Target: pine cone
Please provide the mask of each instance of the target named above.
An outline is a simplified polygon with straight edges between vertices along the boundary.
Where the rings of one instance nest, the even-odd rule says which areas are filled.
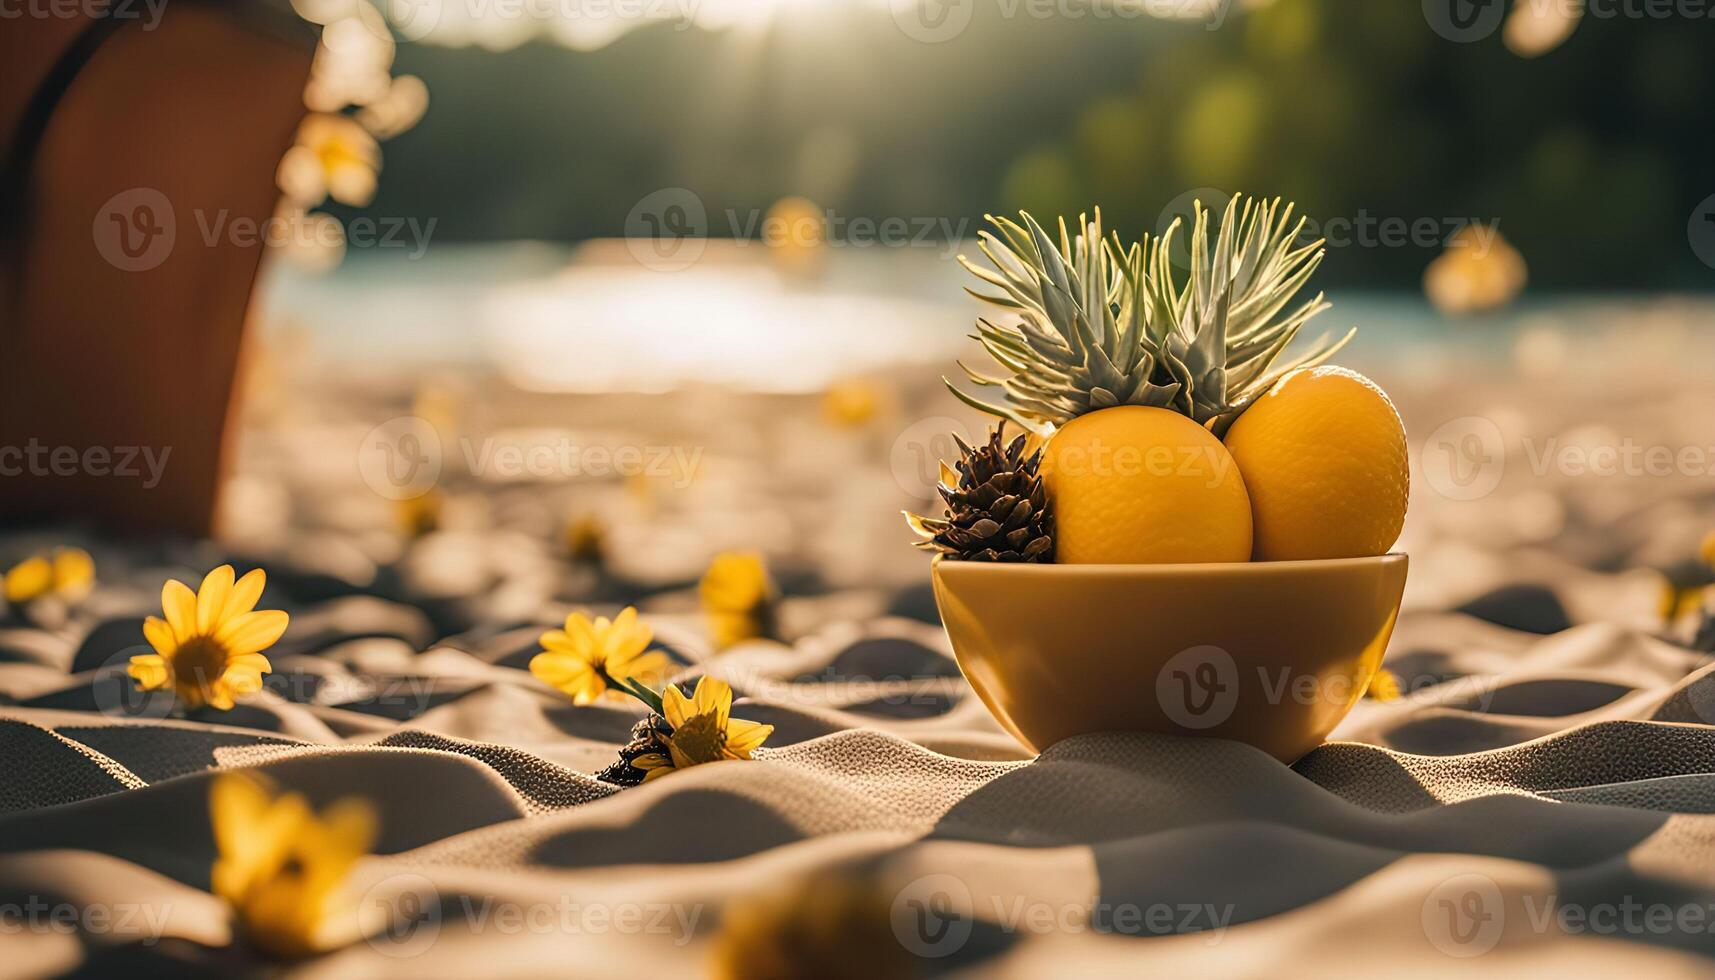
[[[916,545],[956,560],[1020,563],[1053,561],[1054,546],[1051,509],[1040,474],[1041,451],[1024,458],[1026,436],[1021,434],[1003,448],[1004,422],[991,431],[987,444],[973,449],[955,436],[962,454],[954,473],[943,466],[943,478],[938,490],[948,506],[942,518],[925,518],[907,513],[908,522],[921,539]]]
[[[646,771],[634,768],[631,764],[633,760],[642,755],[653,752],[666,753],[666,738],[672,734],[673,729],[661,715],[651,713],[648,717],[637,722],[631,729],[631,738],[619,751],[619,758],[595,776],[598,780],[622,787],[632,787],[642,783],[646,775]]]

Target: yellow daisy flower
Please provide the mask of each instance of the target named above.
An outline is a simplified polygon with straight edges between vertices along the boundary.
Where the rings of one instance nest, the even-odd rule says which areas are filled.
[[[773,730],[773,726],[730,717],[732,690],[726,682],[706,676],[700,678],[692,696],[688,699],[675,684],[667,686],[662,697],[662,715],[674,730],[666,739],[667,753],[648,753],[631,760],[635,768],[646,772],[645,782],[671,771],[709,762],[750,759],[753,751],[761,746]]]
[[[402,534],[408,538],[422,537],[441,528],[444,502],[440,492],[431,489],[417,496],[397,500],[394,505],[396,522]]]
[[[354,119],[339,113],[311,113],[300,125],[295,144],[282,160],[277,175],[277,183],[288,198],[304,207],[314,207],[330,197],[341,203],[358,207],[366,206],[374,197],[381,160],[378,142]]]
[[[266,583],[262,569],[253,570],[235,582],[233,567],[225,564],[208,573],[196,593],[179,580],[169,580],[163,588],[162,602],[165,618],[149,617],[144,624],[145,637],[157,653],[131,657],[127,673],[145,690],[171,688],[188,709],[207,704],[223,711],[234,707],[236,697],[255,693],[262,687],[262,674],[272,670],[269,660],[259,652],[273,645],[287,628],[288,614],[277,610],[253,611]]]
[[[710,975],[717,980],[786,980],[813,975],[828,980],[851,978],[906,978],[920,975],[913,955],[897,940],[891,917],[892,897],[874,881],[836,872],[803,879],[775,893],[749,896],[737,900],[721,911],[719,932],[713,939],[709,955]]]
[[[635,681],[651,686],[665,676],[670,667],[670,659],[661,651],[646,652],[653,637],[652,629],[640,620],[635,607],[626,607],[613,621],[601,616],[593,620],[580,611],[567,617],[564,628],[543,633],[539,641],[545,649],[531,660],[529,667],[533,675],[570,696],[577,705],[589,704],[607,693],[623,695],[622,691],[609,691],[617,681]]]
[[[775,627],[774,612],[775,589],[761,556],[753,552],[727,552],[715,556],[700,582],[699,595],[717,649],[725,649],[749,639],[772,636]]]
[[[1658,605],[1658,613],[1662,619],[1671,624],[1685,615],[1701,608],[1707,586],[1700,583],[1678,585],[1663,577]]]
[[[218,855],[211,869],[212,892],[229,904],[238,927],[250,943],[265,954],[279,958],[296,958],[326,949],[324,927],[339,910],[340,889],[353,866],[373,846],[378,822],[374,807],[366,800],[346,799],[333,803],[318,816],[300,793],[274,794],[264,782],[231,772],[218,777],[210,790],[210,812]]]
[[[8,604],[21,605],[50,594],[75,602],[87,596],[93,587],[95,575],[94,561],[86,551],[76,548],[59,548],[51,556],[35,555],[10,568],[4,576],[4,593]]]
[[[876,385],[866,381],[853,379],[836,383],[823,392],[822,407],[825,418],[836,426],[848,428],[860,427],[873,419],[880,409],[882,396]]]
[[[565,549],[573,561],[597,566],[605,560],[606,530],[601,521],[592,516],[584,515],[574,519],[566,525],[563,536]]]

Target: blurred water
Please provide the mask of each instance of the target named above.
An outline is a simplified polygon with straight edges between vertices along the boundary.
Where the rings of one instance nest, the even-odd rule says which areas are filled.
[[[780,263],[765,246],[714,241],[700,260],[684,269],[660,271],[642,267],[619,242],[596,242],[580,247],[520,242],[434,248],[415,260],[398,250],[355,253],[335,272],[314,276],[280,265],[266,279],[262,304],[265,323],[299,329],[333,360],[396,365],[435,364],[493,366],[519,387],[535,390],[660,392],[699,382],[767,392],[814,392],[839,377],[909,367],[947,371],[976,349],[966,336],[983,308],[963,292],[974,281],[952,258],[975,248],[827,249],[810,267]],[[1431,308],[1419,293],[1332,293],[1333,309],[1316,319],[1308,335],[1359,330],[1341,361],[1430,377],[1480,364],[1506,369],[1521,358],[1552,368],[1563,338],[1586,338],[1617,329],[1641,337],[1660,328],[1709,334],[1715,303],[1691,298],[1530,297],[1502,313],[1450,320]]]

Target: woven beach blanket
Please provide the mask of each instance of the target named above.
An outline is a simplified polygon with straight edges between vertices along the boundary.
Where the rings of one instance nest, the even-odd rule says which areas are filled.
[[[270,968],[305,975],[706,975],[914,976],[1136,975],[1143,971],[1212,970],[1224,975],[1439,975],[1453,967],[1503,975],[1707,975],[1715,948],[1715,670],[1691,639],[1616,614],[1641,587],[1632,577],[1514,560],[1461,601],[1419,601],[1400,618],[1388,658],[1402,696],[1361,702],[1328,743],[1289,766],[1233,741],[1119,733],[1074,737],[1034,757],[1000,729],[962,679],[925,590],[812,589],[781,603],[794,636],[711,651],[692,599],[667,591],[638,600],[684,679],[717,675],[736,689],[735,715],[775,726],[757,759],[701,765],[627,790],[596,780],[642,712],[627,700],[578,706],[528,673],[539,635],[572,604],[502,621],[500,598],[424,599],[383,575],[361,589],[320,571],[270,564],[267,602],[293,614],[264,691],[230,711],[166,715],[137,699],[122,671],[162,582],[228,558],[203,547],[153,548],[95,546],[102,574],[94,594],[54,622],[13,615],[0,630],[0,924],[7,932],[0,975],[229,972],[257,967],[211,889],[210,785],[224,770],[254,770],[319,806],[357,795],[378,807],[380,837],[347,884],[369,927],[326,955]]]

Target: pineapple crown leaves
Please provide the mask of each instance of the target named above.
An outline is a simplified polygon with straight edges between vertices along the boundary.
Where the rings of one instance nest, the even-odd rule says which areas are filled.
[[[1235,197],[1229,204],[1211,243],[1210,212],[1197,202],[1190,244],[1191,268],[1184,282],[1177,281],[1171,258],[1178,219],[1162,235],[1126,245],[1117,234],[1104,238],[1099,208],[1092,221],[1081,215],[1075,237],[1061,218],[1056,241],[1026,212],[1018,222],[989,215],[996,232],[982,231],[979,246],[993,269],[960,257],[961,265],[997,291],[968,290],[974,297],[1017,316],[1016,325],[980,318],[974,338],[1011,375],[992,378],[959,364],[976,385],[1001,388],[1001,401],[981,401],[943,379],[961,402],[1039,433],[1090,411],[1126,404],[1168,408],[1219,431],[1285,372],[1324,361],[1351,338],[1319,342],[1309,353],[1279,365],[1280,357],[1310,319],[1330,307],[1321,294],[1282,314],[1323,260],[1323,241],[1294,245],[1303,233],[1306,219],[1293,220],[1293,204]]]

